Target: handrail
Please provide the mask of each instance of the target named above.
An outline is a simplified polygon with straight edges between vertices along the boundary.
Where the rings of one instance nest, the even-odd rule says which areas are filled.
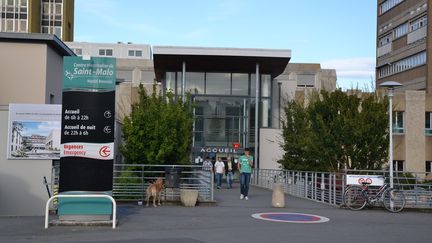
[[[49,228],[48,227],[49,211],[49,205],[51,202],[53,200],[57,198],[106,198],[111,200],[113,206],[112,221],[113,223],[112,228],[115,229],[116,227],[116,203],[113,197],[109,195],[93,194],[82,194],[80,195],[56,195],[49,198],[46,204],[45,217],[45,229]]]

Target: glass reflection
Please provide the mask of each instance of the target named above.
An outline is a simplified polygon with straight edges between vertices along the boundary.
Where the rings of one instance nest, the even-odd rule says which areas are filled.
[[[185,88],[186,92],[190,92],[192,94],[203,94],[204,92],[204,73],[196,72],[186,72],[186,81]]]
[[[246,73],[233,73],[232,76],[232,95],[248,95],[248,87],[249,79],[248,81],[249,75]]]
[[[231,86],[230,74],[228,73],[206,73],[206,94],[218,94],[223,95],[230,94]]]
[[[250,100],[246,98],[214,97],[195,97],[195,128],[194,132],[195,136],[194,145],[199,147],[210,146],[231,146],[233,142],[238,142],[244,145],[248,134],[248,116]]]
[[[271,91],[271,76],[269,75],[262,75],[261,78],[261,97],[270,97]]]

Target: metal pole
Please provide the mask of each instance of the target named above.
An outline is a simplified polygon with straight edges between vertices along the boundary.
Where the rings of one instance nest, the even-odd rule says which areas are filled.
[[[390,187],[393,188],[393,150],[392,131],[392,102],[393,92],[393,88],[389,88],[388,90],[389,104],[389,171]]]
[[[282,83],[278,82],[278,127],[280,130],[281,126],[281,87]]]
[[[185,77],[186,67],[186,63],[184,60],[182,63],[182,83],[181,92],[183,103],[185,100]]]
[[[255,168],[259,168],[258,162],[259,154],[259,145],[258,147],[259,139],[259,93],[259,86],[260,88],[259,82],[260,78],[259,77],[260,74],[259,69],[259,65],[260,64],[256,63],[256,75],[255,73],[256,78],[256,82],[255,86],[256,90],[255,103],[255,137],[254,141],[255,145]]]
[[[248,139],[249,131],[248,133],[247,123],[248,119],[246,119],[246,117],[249,118],[249,116],[247,114],[247,106],[246,108],[247,103],[246,99],[243,99],[243,141],[242,143],[244,148],[249,147],[248,144]]]

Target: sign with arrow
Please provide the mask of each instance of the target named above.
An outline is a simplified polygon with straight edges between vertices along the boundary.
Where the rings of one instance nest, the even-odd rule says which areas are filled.
[[[94,57],[89,60],[84,60],[80,57],[64,57],[63,90],[60,163],[60,172],[59,191],[112,191],[112,181],[114,150],[114,129],[116,62],[116,58],[100,58]]]

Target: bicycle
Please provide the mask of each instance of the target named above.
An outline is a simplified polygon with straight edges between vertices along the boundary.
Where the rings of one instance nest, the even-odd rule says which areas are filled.
[[[343,198],[344,204],[350,209],[356,211],[363,209],[367,205],[374,206],[378,202],[382,203],[387,210],[391,212],[398,212],[402,211],[406,203],[404,194],[400,191],[396,189],[390,187],[389,184],[385,183],[379,188],[377,193],[370,193],[369,188],[370,182],[362,182],[362,186],[353,185],[347,188],[344,193]]]

